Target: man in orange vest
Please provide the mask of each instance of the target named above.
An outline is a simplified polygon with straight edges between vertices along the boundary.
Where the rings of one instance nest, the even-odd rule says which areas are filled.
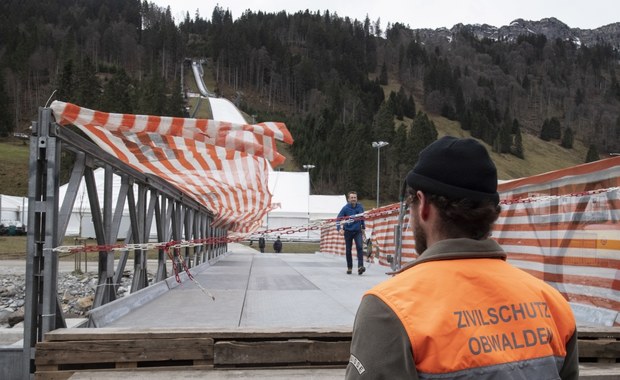
[[[576,323],[568,302],[555,288],[506,262],[506,253],[489,235],[500,211],[496,168],[484,146],[473,139],[462,139],[446,136],[434,142],[422,151],[414,168],[406,177],[410,225],[413,229],[418,259],[408,265],[392,278],[374,287],[364,295],[355,319],[349,364],[346,371],[346,379],[447,379],[451,378],[502,379],[579,379]]]

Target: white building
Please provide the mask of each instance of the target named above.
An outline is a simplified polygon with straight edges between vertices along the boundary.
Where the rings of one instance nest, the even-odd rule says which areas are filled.
[[[266,217],[260,230],[268,231],[268,239],[275,239],[279,234],[283,240],[309,240],[318,241],[320,237],[320,230],[298,231],[300,229],[306,228],[322,220],[334,219],[346,202],[346,195],[310,195],[309,172],[294,172],[272,171],[269,177],[269,189],[272,194],[272,205],[276,206]],[[288,230],[294,230],[299,232],[288,234]],[[281,228],[288,228],[282,231],[273,231]]]

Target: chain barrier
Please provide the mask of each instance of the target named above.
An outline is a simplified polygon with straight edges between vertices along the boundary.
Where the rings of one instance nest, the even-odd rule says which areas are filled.
[[[121,252],[143,250],[162,249],[171,260],[176,282],[181,283],[178,264],[174,261],[176,255],[188,277],[192,281],[207,295],[215,301],[214,296],[209,292],[194,278],[182,257],[180,252],[181,248],[189,248],[238,242],[249,239],[257,239],[259,235],[270,234],[290,235],[298,233],[318,230],[342,224],[350,223],[364,219],[377,219],[394,215],[398,210],[400,204],[394,204],[369,211],[364,213],[346,217],[326,219],[309,223],[304,225],[280,227],[272,229],[268,229],[242,236],[213,237],[191,240],[129,244],[87,245],[60,246],[51,250],[59,253],[70,254],[93,252]],[[510,205],[522,203],[532,203],[571,197],[579,197],[620,190],[619,186],[605,189],[600,189],[555,196],[528,197],[513,199],[505,199],[500,201],[500,205]]]
[[[187,246],[188,247],[198,245],[182,244],[177,244],[166,248],[166,251],[168,251],[168,255],[172,261],[173,269],[177,283],[181,283],[178,267],[173,257],[176,256],[177,260],[181,263],[185,272],[190,280],[195,283],[198,288],[206,295],[215,301],[215,296],[202,286],[198,280],[194,278],[181,255],[180,252],[181,247]],[[171,247],[175,251],[176,255],[172,255],[169,253]]]
[[[204,246],[239,242],[244,240],[256,238],[261,235],[280,234],[285,235],[318,230],[340,224],[350,223],[364,219],[376,219],[393,215],[399,206],[395,204],[353,216],[320,220],[303,225],[281,227],[263,230],[246,235],[233,237],[229,236],[165,242],[157,242],[130,244],[100,245],[74,245],[60,246],[53,249],[55,252],[71,254],[85,252],[114,252],[159,249],[165,250],[171,248],[175,249],[200,247]],[[600,189],[555,196],[528,197],[502,200],[499,204],[510,205],[520,203],[532,203],[562,198],[585,196],[620,190],[620,186],[604,189]]]
[[[521,203],[532,203],[546,201],[563,198],[580,197],[594,195],[609,192],[620,190],[620,187],[610,187],[612,188],[598,189],[592,190],[561,195],[546,195],[542,196],[528,197],[513,199],[505,199],[500,201],[500,205],[509,205]]]

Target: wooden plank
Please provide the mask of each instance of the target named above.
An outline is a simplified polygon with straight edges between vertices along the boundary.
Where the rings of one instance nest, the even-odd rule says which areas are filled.
[[[597,339],[595,340],[578,340],[578,348],[580,360],[585,358],[614,359],[620,358],[620,341],[608,339]]]
[[[141,362],[174,361],[189,361],[196,366],[219,367],[250,366],[261,367],[291,365],[297,367],[317,365],[344,365],[348,362],[351,333],[348,329],[303,329],[288,331],[269,329],[254,330],[242,329],[219,330],[186,328],[171,329],[135,329],[82,328],[78,329],[59,329],[46,334],[46,341],[37,344],[35,363],[43,379],[67,379],[66,375],[75,371],[59,371],[63,364],[114,363],[117,368],[136,367]],[[620,366],[616,361],[620,358],[620,327],[606,328],[580,328],[578,341],[580,360],[595,361],[599,363],[582,363],[586,365],[601,364],[608,360],[610,365]],[[148,363],[156,367],[157,363]],[[602,367],[592,367],[598,370]]]
[[[42,342],[36,345],[35,365],[60,364],[127,362],[155,361],[172,360],[208,360],[213,358],[213,339],[207,338],[182,338],[178,339],[168,339],[163,342],[159,340],[109,340],[77,342]]]
[[[620,327],[578,327],[578,339],[599,338],[607,338],[620,339]]]
[[[616,363],[579,363],[579,380],[615,380],[620,379],[620,366]]]
[[[70,378],[74,373],[74,371],[53,371],[49,372],[45,371],[37,371],[34,375],[34,379],[37,380],[66,380]]]
[[[186,380],[190,379],[197,380],[251,379],[288,380],[294,379],[337,380],[344,380],[345,368],[297,368],[291,369],[287,368],[265,369],[244,369],[240,368],[210,371],[189,369],[184,371],[175,367],[169,369],[161,368],[144,371],[135,370],[124,370],[90,371],[76,372],[70,380],[117,380],[121,379],[126,380],[175,380],[179,379]]]
[[[44,342],[63,341],[103,340],[132,339],[158,339],[208,337],[215,339],[225,339],[234,340],[268,338],[276,339],[297,338],[314,338],[327,336],[337,338],[351,338],[352,333],[350,328],[316,328],[290,329],[286,330],[269,328],[260,329],[248,328],[220,329],[198,328],[187,327],[171,329],[167,328],[145,328],[141,329],[131,328],[64,328],[54,330],[45,334]]]
[[[58,366],[56,365],[37,365],[37,370],[48,371],[56,371],[58,370]]]
[[[123,369],[98,369],[76,370],[56,371],[52,372],[40,371],[35,372],[35,380],[63,380],[70,379],[72,376],[80,378],[95,379],[113,379],[115,380],[125,378],[129,373],[131,378],[135,379],[137,377],[143,379],[152,377],[152,373],[168,373],[172,375],[168,379],[174,378],[179,379],[184,378],[178,373],[187,373],[191,374],[200,371],[214,370],[212,365],[204,366],[185,366],[163,367],[146,367]],[[76,374],[85,374],[85,377]],[[140,377],[141,373],[145,376]]]
[[[205,336],[217,339],[232,339],[274,337],[311,338],[325,336],[331,336],[339,338],[351,338],[351,330],[347,328],[340,329],[334,328],[291,329],[284,331],[280,329],[251,329],[247,328],[223,329],[196,328],[189,327],[172,329],[166,328],[144,328],[140,329],[132,328],[65,328],[53,330],[45,335],[45,341],[73,341],[97,339],[102,340],[114,340],[120,337],[130,339],[161,339]],[[578,339],[597,338],[611,338],[620,339],[620,327],[578,327]]]
[[[287,341],[255,342],[221,341],[214,344],[214,366],[252,365],[295,364],[306,364],[310,363],[323,364],[339,364],[348,362],[350,354],[350,342],[346,341],[329,342],[321,341],[300,340],[296,341],[291,340]]]

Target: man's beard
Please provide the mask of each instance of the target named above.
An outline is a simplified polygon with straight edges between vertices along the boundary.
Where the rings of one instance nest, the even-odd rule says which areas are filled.
[[[416,251],[420,256],[427,248],[427,239],[426,234],[424,230],[416,218],[414,221],[414,231],[415,247]]]

